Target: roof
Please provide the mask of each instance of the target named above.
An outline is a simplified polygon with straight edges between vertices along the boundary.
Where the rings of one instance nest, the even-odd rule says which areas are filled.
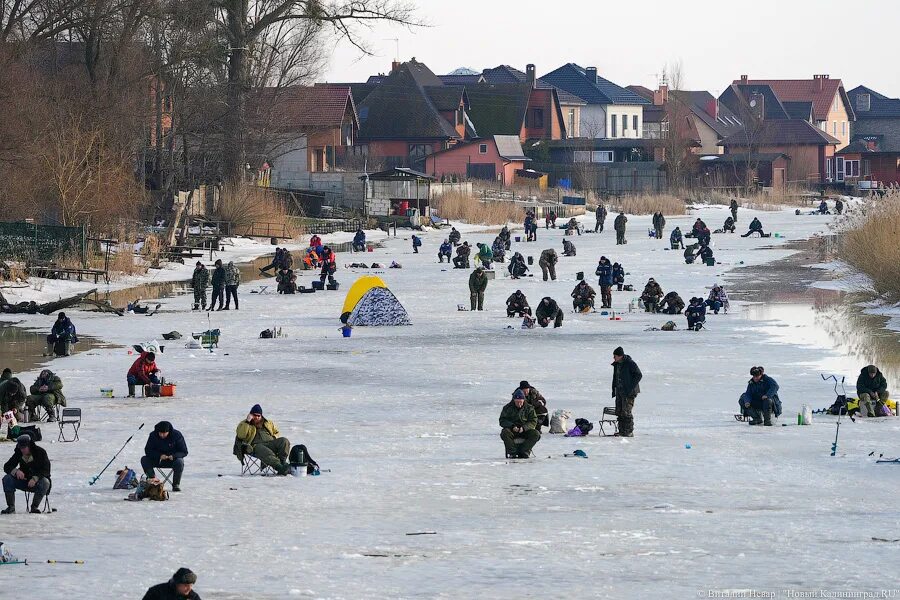
[[[617,85],[599,76],[593,82],[587,75],[585,69],[574,63],[569,63],[541,77],[541,80],[566,91],[582,99],[588,104],[616,104],[649,105],[649,101],[632,91]]]
[[[813,105],[813,114],[816,120],[821,121],[828,120],[828,115],[836,94],[841,94],[847,105],[850,120],[853,120],[853,108],[846,97],[841,80],[819,75],[812,79],[788,79],[780,80],[774,79],[748,80],[747,83],[753,85],[768,85],[782,101],[790,102],[803,101],[811,101]],[[736,84],[743,84],[742,80],[738,79],[732,82]]]
[[[616,138],[612,139],[592,138],[571,138],[563,140],[552,140],[546,142],[550,148],[556,149],[563,148],[579,150],[594,150],[630,148],[636,148],[651,149],[665,144],[665,140],[649,138]],[[690,145],[697,145],[694,141]]]
[[[733,154],[710,155],[701,157],[701,165],[721,163],[760,162],[772,162],[781,158],[790,160],[789,155],[782,153],[749,153],[737,153]]]
[[[629,85],[625,88],[652,102],[654,98],[654,92],[648,88],[644,86],[638,85]]]
[[[439,78],[444,85],[470,85],[480,83],[484,81],[482,74],[450,74],[448,75],[440,75]]]
[[[873,153],[876,151],[871,149],[866,141],[862,140],[857,140],[852,142],[840,150],[835,153],[838,154],[864,154]]]
[[[720,103],[726,105],[735,115],[745,115],[749,112],[753,112],[750,103],[755,96],[761,96],[763,100],[764,120],[786,120],[791,118],[787,110],[782,103],[779,97],[770,86],[763,84],[731,84],[719,97]]]
[[[770,146],[795,145],[839,145],[841,141],[806,121],[798,119],[788,119],[775,122],[762,122],[762,126],[752,139],[754,145]],[[742,130],[721,141],[722,146],[748,146],[748,137],[747,130]]]
[[[530,161],[531,159],[525,156],[521,144],[520,140],[518,135],[494,135],[493,138],[500,157],[510,161]]]
[[[727,137],[739,131],[743,125],[737,115],[727,106],[720,102],[718,104],[718,115],[714,118],[708,111],[709,105],[717,99],[707,91],[670,90],[669,95],[685,103],[694,115],[712,129],[720,139]],[[646,106],[644,110],[646,122]]]
[[[782,101],[782,105],[783,105],[790,118],[808,120],[814,120],[813,107],[813,103],[810,101]]]
[[[427,174],[408,168],[403,168],[398,167],[387,170],[362,176],[358,178],[364,180],[366,179],[376,181],[407,180],[433,180],[436,178]]]
[[[355,125],[359,122],[357,111],[349,87],[331,86],[291,86],[282,88],[265,88],[250,96],[247,105],[248,119],[266,120],[280,129],[307,129],[319,127],[340,127],[344,122],[349,108]]]
[[[494,68],[484,70],[482,74],[485,82],[493,84],[514,83],[526,83],[527,74],[508,65],[501,65]],[[559,100],[561,105],[585,105],[584,101],[575,95],[555,86],[541,78],[536,80],[536,87],[540,89],[556,89]]]
[[[400,64],[381,84],[377,85],[359,106],[360,128],[359,138],[365,140],[448,139],[457,139],[461,137],[451,123],[440,114],[440,110],[449,110],[455,96],[456,102],[452,109],[456,108],[465,92],[457,87],[444,86],[438,77],[423,64],[413,61]],[[443,88],[438,90],[430,88]]]
[[[900,99],[889,98],[886,96],[864,86],[859,86],[847,93],[854,108],[855,114],[857,119],[900,118]],[[859,105],[857,102],[857,95],[867,93],[870,95],[870,105],[867,111],[859,110]]]
[[[487,137],[495,135],[520,135],[530,95],[531,87],[521,83],[493,84],[486,83],[467,87],[470,108],[468,113],[475,126],[476,130],[481,137]]]
[[[355,105],[359,106],[362,102],[377,86],[376,84],[360,83],[316,83],[315,87],[349,87],[351,91]]]

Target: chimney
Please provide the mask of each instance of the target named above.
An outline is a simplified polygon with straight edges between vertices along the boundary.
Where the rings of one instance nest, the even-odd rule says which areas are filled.
[[[531,87],[535,87],[536,83],[536,68],[534,64],[528,64],[526,67],[526,83]]]
[[[656,106],[661,106],[665,105],[668,101],[668,85],[662,82],[659,86],[658,90],[653,93],[653,104]]]
[[[393,61],[392,62],[391,73],[395,72],[401,65],[400,61],[395,60]]]
[[[586,70],[586,75],[589,81],[596,84],[597,78],[597,67],[587,67]]]
[[[712,97],[707,103],[706,107],[706,111],[714,120],[718,119],[719,113],[719,104],[718,99]]]
[[[814,74],[814,79],[817,83],[817,90],[820,92],[824,90],[825,80],[827,80],[831,77],[827,74]]]
[[[744,74],[746,75],[741,75],[741,84],[743,85],[747,85],[749,80],[748,75]]]

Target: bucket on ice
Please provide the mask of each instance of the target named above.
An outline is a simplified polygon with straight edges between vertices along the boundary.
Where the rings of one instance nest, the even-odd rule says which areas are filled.
[[[352,329],[353,328],[348,325],[346,325],[340,329],[344,338],[347,338],[351,337]]]
[[[521,237],[519,236],[515,236],[514,238],[515,242],[521,242]]]
[[[113,398],[113,389],[111,388],[102,388],[100,389],[101,397],[108,398]]]
[[[308,473],[307,472],[307,464],[300,464],[296,465],[292,464],[291,467],[291,474],[296,477],[306,477]]]

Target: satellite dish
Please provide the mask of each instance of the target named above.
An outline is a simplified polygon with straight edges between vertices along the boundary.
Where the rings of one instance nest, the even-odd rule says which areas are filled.
[[[757,103],[756,99],[752,99],[749,104],[751,108],[755,108],[757,104]]]

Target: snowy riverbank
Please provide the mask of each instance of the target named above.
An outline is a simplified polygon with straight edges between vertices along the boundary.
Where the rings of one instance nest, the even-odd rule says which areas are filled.
[[[447,232],[427,232],[421,254],[412,254],[408,233],[387,240],[367,260],[404,265],[380,274],[409,311],[414,325],[397,329],[354,329],[352,338],[342,339],[337,321],[346,290],[359,274],[338,270],[342,291],[290,296],[242,294],[239,312],[191,314],[186,296],[164,300],[158,316],[117,316],[71,311],[80,332],[120,345],[51,362],[65,382],[69,405],[84,408],[83,440],[73,445],[44,442],[54,466],[53,516],[17,515],[1,519],[11,550],[37,564],[50,559],[83,559],[85,564],[23,566],[31,596],[75,599],[102,589],[109,598],[131,598],[184,565],[198,573],[198,591],[204,598],[510,598],[573,595],[595,598],[694,598],[709,590],[870,590],[892,585],[869,568],[848,568],[848,555],[895,565],[899,547],[871,539],[900,537],[900,519],[893,507],[899,489],[896,467],[873,464],[869,451],[895,452],[900,419],[844,423],[837,458],[829,457],[835,427],[822,417],[811,427],[751,428],[732,419],[750,366],[760,364],[781,384],[785,424],[793,424],[801,403],[826,407],[834,398],[816,370],[827,359],[841,359],[816,346],[769,333],[736,302],[729,314],[710,317],[703,333],[646,331],[669,318],[626,311],[650,276],[687,299],[722,281],[739,265],[764,265],[792,253],[782,244],[825,232],[830,217],[741,210],[739,232],[758,214],[766,228],[785,237],[763,239],[713,235],[718,266],[685,265],[680,253],[646,236],[651,217],[629,217],[628,245],[615,246],[610,217],[607,232],[573,237],[579,256],[560,260],[558,281],[543,283],[536,262],[542,248],[561,250],[562,231],[539,229],[537,244],[513,244],[513,250],[534,256],[538,277],[513,282],[500,274],[488,285],[484,313],[457,312],[457,304],[468,304],[467,274],[436,262],[437,247]],[[506,464],[497,417],[519,380],[527,379],[545,395],[551,411],[562,408],[595,422],[609,400],[611,350],[621,344],[644,370],[632,439],[542,437],[534,461]],[[109,470],[93,488],[86,485],[138,425],[165,419],[185,434],[189,450],[182,491],[165,503],[125,503]],[[328,472],[317,478],[243,478],[231,452],[235,426],[258,401],[292,443],[303,443]],[[212,353],[169,344],[158,360],[165,376],[179,383],[174,399],[124,399],[126,371],[134,358],[124,348],[174,329],[186,335],[210,326],[222,329],[221,347]],[[613,294],[622,321],[572,313],[569,295],[579,270],[595,285],[594,269],[601,253],[623,264],[636,291]],[[504,299],[520,288],[533,306],[549,294],[567,311],[562,329],[526,331],[504,316]],[[667,218],[666,235],[677,224],[686,232],[699,215],[714,229],[725,219],[725,208],[709,207],[686,216]],[[111,467],[137,466],[146,437],[143,431]],[[18,316],[26,327],[49,328],[52,317]],[[258,332],[275,325],[289,337],[260,341]],[[463,239],[489,243],[495,235],[470,232]],[[576,447],[585,450],[590,459],[561,458]],[[117,399],[100,399],[100,387],[114,387]]]

